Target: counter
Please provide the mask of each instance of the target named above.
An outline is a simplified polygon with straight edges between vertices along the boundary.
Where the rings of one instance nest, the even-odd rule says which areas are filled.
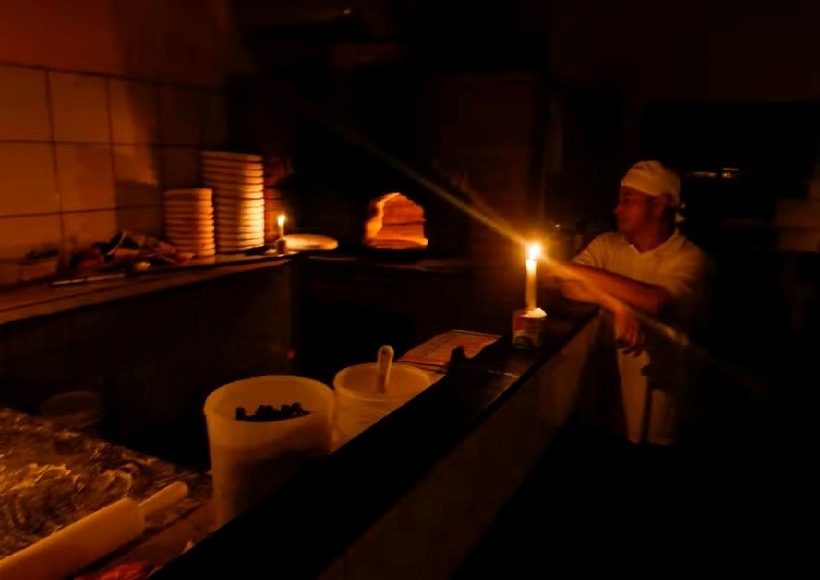
[[[550,442],[552,436],[574,406],[585,353],[595,337],[595,310],[585,305],[563,302],[550,305],[546,346],[534,352],[515,351],[507,334],[472,359],[459,365],[432,386],[333,453],[309,467],[261,505],[227,524],[157,572],[155,578],[220,577],[250,577],[262,570],[285,577],[447,577],[452,574]]]
[[[119,279],[63,286],[51,286],[45,283],[31,284],[0,290],[0,325],[12,322],[51,314],[173,288],[280,264],[284,261],[281,257],[249,256],[220,256],[209,260],[195,261],[178,266],[157,267],[153,270]]]
[[[568,356],[568,352],[584,353],[594,332],[594,309],[558,299],[548,306],[548,341],[539,351],[515,351],[507,334],[470,361],[460,361],[441,380],[365,432],[302,472],[260,507],[209,534],[210,514],[202,501],[130,548],[99,563],[99,567],[144,557],[162,563],[186,546],[187,540],[202,538],[190,550],[166,563],[155,577],[223,576],[250,575],[273,564],[282,575],[337,577],[356,570],[373,569],[378,577],[448,577],[519,484],[573,406],[582,357]],[[192,408],[201,422],[200,400],[213,387],[238,377],[286,372],[270,354],[285,351],[292,293],[288,291],[292,267],[268,267],[305,261],[278,260],[119,281],[113,289],[87,287],[58,289],[64,301],[80,300],[85,305],[107,303],[87,321],[71,321],[72,332],[93,329],[94,377],[104,377],[115,411],[110,417],[124,446],[68,439],[41,426],[38,458],[48,458],[57,479],[82,469],[112,481],[106,501],[126,492],[145,496],[171,477],[203,477],[177,467],[174,445],[187,457],[204,446],[205,436],[182,412]],[[7,373],[44,368],[39,349],[32,355],[14,359]],[[114,468],[83,462],[82,456],[120,458]],[[197,344],[196,356],[181,357],[180,345]],[[132,452],[127,441],[148,441],[143,454]],[[10,352],[23,353],[25,344],[16,339]],[[76,449],[65,458],[49,447]],[[16,392],[37,394],[20,380]],[[125,482],[117,473],[130,470],[137,474]],[[133,336],[151,337],[150,350]],[[151,290],[176,286],[174,293],[156,293]],[[213,336],[230,338],[232,342],[203,340]],[[143,463],[161,471],[141,473]],[[91,317],[92,309],[75,307],[78,312]],[[196,285],[210,276],[224,280]],[[157,320],[175,333],[159,331]],[[31,327],[32,335],[43,336],[38,327]],[[20,304],[5,313],[29,308]]]
[[[128,554],[129,558],[171,527],[208,504],[210,496],[210,478],[205,474],[181,468],[160,459],[74,431],[66,430],[51,422],[6,408],[0,408],[0,558],[15,552],[105,506],[126,496],[142,500],[170,484],[179,481],[186,483],[189,491],[187,497],[177,504],[149,519],[145,533],[120,553],[111,555],[110,560]],[[153,555],[161,563],[173,556],[166,541],[165,553]],[[208,530],[204,529],[189,536],[191,540],[201,539]]]

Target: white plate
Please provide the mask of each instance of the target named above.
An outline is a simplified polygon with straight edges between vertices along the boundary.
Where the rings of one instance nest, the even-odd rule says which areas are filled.
[[[252,208],[264,208],[265,204],[265,199],[240,198],[218,197],[214,201],[214,205],[217,207],[229,207]]]
[[[166,215],[164,221],[166,226],[196,229],[206,229],[213,228],[214,222],[213,217],[190,217],[170,216]]]
[[[262,170],[254,169],[233,169],[221,167],[202,166],[202,175],[205,177],[212,177],[216,179],[247,181],[255,183],[261,183],[264,178],[264,174]]]
[[[263,163],[263,155],[229,151],[209,150],[200,150],[200,156],[205,159],[212,159],[232,161],[256,163]]]
[[[247,199],[254,200],[263,200],[266,198],[258,190],[252,189],[245,191],[226,189],[217,189],[213,200]]]
[[[170,216],[172,215],[176,217],[209,218],[213,216],[213,209],[209,207],[197,210],[193,210],[184,208],[172,207],[163,207],[164,215]]]
[[[426,240],[422,241],[417,241],[398,239],[373,239],[365,241],[365,245],[372,248],[377,249],[402,250],[418,250],[425,249],[428,245]]]
[[[262,228],[237,226],[238,227],[219,227],[215,232],[215,236],[223,238],[236,237],[260,237],[264,235],[264,231]]]
[[[174,189],[164,190],[163,195],[168,198],[179,199],[206,199],[210,198],[212,192],[211,192],[210,188],[178,188]]]
[[[229,169],[249,169],[255,171],[264,171],[264,163],[259,161],[243,160],[224,157],[219,157],[200,155],[200,165],[203,167],[213,167]]]
[[[255,218],[239,219],[233,216],[228,216],[224,217],[220,216],[215,220],[216,228],[218,229],[245,228],[249,229],[256,228],[260,231],[264,231],[265,226],[263,220]]]
[[[190,233],[172,232],[170,231],[165,233],[170,239],[178,241],[205,242],[209,241],[212,242],[215,234],[211,232],[207,233]]]
[[[249,193],[260,198],[264,197],[262,185],[247,185],[221,179],[207,178],[202,178],[203,183],[212,187],[215,195],[219,194],[234,197],[247,197]]]
[[[248,178],[241,176],[232,176],[220,174],[216,174],[208,172],[204,172],[201,178],[203,183],[220,186],[236,186],[252,188],[257,188],[261,191],[264,187],[264,184],[262,178]]]
[[[167,208],[192,211],[210,210],[213,202],[211,198],[204,200],[187,200],[189,201],[174,200],[174,201],[167,199],[163,201],[163,207]]]
[[[260,180],[264,178],[265,173],[262,164],[252,163],[241,164],[228,162],[215,164],[209,163],[209,160],[203,159],[200,166],[201,174],[210,173],[230,179],[237,178],[247,178]]]
[[[284,237],[287,249],[291,251],[320,250],[332,250],[338,248],[338,240],[327,236],[312,234],[286,234]]]
[[[264,215],[262,208],[240,209],[231,208],[217,210],[214,215],[215,221],[230,222],[238,222],[242,224],[248,222],[248,225],[264,225]]]

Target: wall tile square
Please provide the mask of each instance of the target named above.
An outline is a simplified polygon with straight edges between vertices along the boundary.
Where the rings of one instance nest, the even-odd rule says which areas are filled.
[[[150,144],[158,142],[159,136],[159,95],[156,87],[148,84],[116,79],[110,79],[109,84],[113,138],[113,142],[119,144]]]
[[[199,165],[199,154],[198,149],[194,148],[174,147],[164,147],[162,150],[162,169],[163,173],[162,186],[163,189],[168,189],[180,187],[195,187],[200,184]]]
[[[50,141],[52,137],[48,106],[45,71],[16,67],[0,66],[0,140]]]
[[[105,79],[101,77],[67,73],[49,72],[51,98],[54,122],[54,137],[56,141],[108,143],[110,139],[108,99]]]
[[[202,97],[202,146],[212,148],[222,148],[227,145],[228,137],[228,127],[227,104],[224,91],[219,89],[214,89],[203,92]]]
[[[201,91],[193,89],[182,89],[163,86],[160,90],[160,126],[161,142],[166,145],[186,145],[199,146],[201,137],[202,114]]]
[[[59,214],[51,214],[53,215],[26,217],[0,218],[0,259],[14,259],[22,257],[31,250],[47,247],[59,247],[61,243],[61,226]]]
[[[111,147],[107,145],[79,144],[56,144],[57,180],[63,210],[109,209],[115,207],[115,197]]]
[[[162,216],[162,210],[160,206],[152,207],[118,209],[116,213],[117,225],[118,230],[125,229],[139,234],[160,235],[163,229]]]
[[[102,242],[110,240],[118,230],[117,228],[115,212],[112,208],[107,210],[78,212],[66,212],[62,214],[64,234],[64,246],[68,252],[72,253],[95,242]]]
[[[116,206],[125,206],[154,205],[161,203],[161,187],[160,183],[161,163],[159,150],[150,146],[138,145],[115,145],[113,149],[114,153],[114,174]]]
[[[60,210],[54,168],[53,145],[46,143],[0,143],[0,212],[0,216],[55,212]]]

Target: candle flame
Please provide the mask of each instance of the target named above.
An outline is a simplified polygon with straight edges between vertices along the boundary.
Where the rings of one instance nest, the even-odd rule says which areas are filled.
[[[285,216],[284,214],[280,214],[277,219],[278,226],[281,228],[284,225],[285,221]]]
[[[541,255],[542,250],[540,244],[536,243],[532,243],[527,246],[527,260],[537,260]]]

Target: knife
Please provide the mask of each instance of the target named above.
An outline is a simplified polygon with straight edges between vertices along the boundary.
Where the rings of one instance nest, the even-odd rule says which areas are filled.
[[[54,281],[49,284],[52,286],[61,286],[82,284],[119,279],[124,279],[126,275],[123,271],[121,273],[90,275],[65,279]]]

